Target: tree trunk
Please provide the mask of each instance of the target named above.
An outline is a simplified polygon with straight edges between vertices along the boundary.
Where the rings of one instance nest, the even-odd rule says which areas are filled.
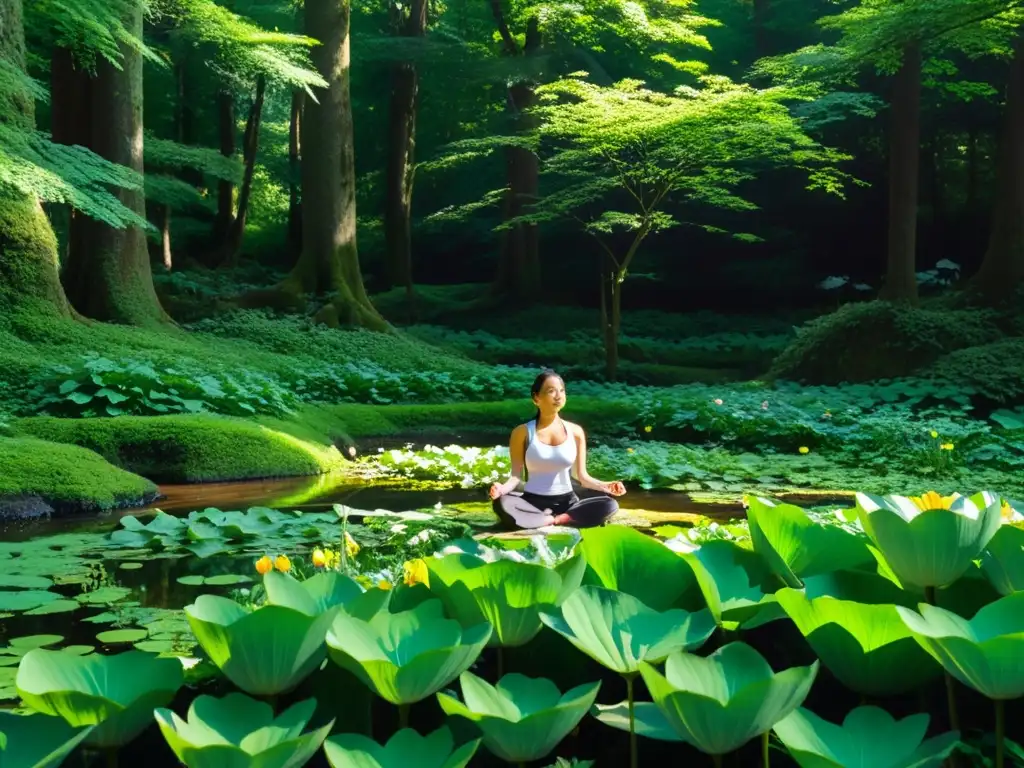
[[[611,262],[610,258],[605,257],[604,262],[604,268],[602,272],[602,301],[601,312],[603,327],[606,364],[606,378],[610,381],[616,381],[619,360],[618,347],[619,331],[621,323],[621,300],[622,282],[619,272]]]
[[[89,248],[76,249],[74,242],[62,275],[66,292],[73,306],[85,316],[99,320],[134,325],[151,326],[170,322],[155,293],[145,233],[139,226],[116,229],[101,222],[77,217],[72,229],[82,226]],[[143,173],[143,113],[142,56],[130,45],[121,43],[122,69],[118,69],[102,58],[97,61],[96,77],[92,80],[90,142],[87,146],[100,156]],[[124,205],[145,217],[144,197],[142,191],[119,189],[116,193]],[[125,20],[127,30],[142,39],[142,5],[136,2]]]
[[[753,21],[754,31],[755,53],[756,58],[759,59],[770,55],[770,44],[767,24],[771,11],[770,0],[753,0]]]
[[[387,273],[388,282],[393,286],[405,286],[408,301],[409,319],[413,321],[415,314],[411,244],[411,209],[415,168],[415,141],[419,79],[415,63],[402,62],[395,65],[392,75],[392,87],[389,117],[388,153],[386,175],[386,197],[384,218]],[[427,5],[426,0],[413,0],[408,17],[401,21],[401,35],[407,37],[420,37],[425,34]]]
[[[89,127],[91,123],[90,95],[91,81],[88,72],[79,65],[70,49],[54,48],[51,62],[51,137],[54,142],[70,146],[88,146],[90,142]],[[67,210],[67,226],[65,246],[61,259],[65,264],[71,251],[77,249],[88,249],[88,242],[83,239],[84,229],[75,225],[75,220],[82,215],[69,206],[59,205]]]
[[[916,303],[918,298],[916,275],[916,245],[920,152],[920,101],[922,56],[920,43],[914,42],[907,45],[904,51],[901,69],[894,77],[891,104],[889,178],[888,263],[885,283],[880,293],[880,298],[894,302]]]
[[[0,187],[0,318],[11,319],[17,313],[70,317],[74,316],[59,280],[56,236],[40,203],[35,197],[18,193],[8,187]],[[24,72],[25,66],[25,47],[22,0],[0,0],[0,58]],[[9,101],[0,98],[0,111],[13,126],[29,131],[35,128],[34,105],[29,98],[15,97]]]
[[[221,154],[226,157],[233,157],[236,151],[234,101],[232,94],[225,92],[220,92],[217,97],[218,107],[218,123],[220,150]],[[227,235],[234,217],[234,188],[232,182],[224,179],[218,181],[218,208],[214,228],[213,238],[215,243],[222,244]]]
[[[1011,298],[1024,279],[1024,28],[1018,34],[1006,95],[1006,105],[996,166],[996,190],[988,246],[982,265],[971,282],[971,287],[980,293],[988,303],[997,304]]]
[[[161,222],[161,244],[162,262],[165,269],[169,272],[172,270],[173,262],[170,231],[171,217],[170,206],[166,205],[160,206]]]
[[[500,250],[498,271],[493,289],[496,294],[515,298],[520,303],[528,303],[537,299],[540,291],[539,230],[535,224],[520,224],[505,230]],[[508,221],[522,215],[538,195],[539,179],[539,159],[533,151],[517,147],[508,147],[505,151],[508,185],[503,208],[503,220]],[[521,81],[511,86],[508,91],[508,107],[515,113],[519,131],[525,133],[536,125],[535,118],[525,112],[537,101],[532,83]],[[523,53],[528,56],[537,53],[542,45],[538,19],[532,16],[528,22]],[[508,33],[503,17],[497,16],[497,21],[507,48],[513,45],[512,52],[518,51],[512,38],[505,39]]]
[[[258,75],[255,96],[248,117],[243,141],[244,173],[238,200],[238,209],[229,226],[224,251],[222,264],[236,267],[242,246],[259,144],[259,136],[265,96],[266,82],[264,75]]]
[[[289,206],[287,240],[287,247],[293,259],[297,259],[301,253],[302,243],[301,162],[301,129],[305,92],[297,90],[292,93],[292,99],[289,138]]]
[[[353,324],[383,330],[389,327],[370,302],[363,284],[357,253],[353,120],[350,90],[350,0],[305,0],[305,21],[307,33],[323,43],[310,51],[314,65],[329,86],[318,95],[319,102],[306,104],[301,128],[303,199],[303,250],[294,270],[282,287],[297,294],[334,295],[332,304],[320,313],[320,319],[328,324]]]

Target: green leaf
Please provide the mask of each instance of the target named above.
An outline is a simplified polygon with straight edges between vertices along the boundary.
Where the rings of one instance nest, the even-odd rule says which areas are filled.
[[[324,743],[324,750],[331,768],[410,768],[465,768],[474,755],[480,743],[480,738],[469,742],[453,751],[453,738],[448,728],[443,727],[426,736],[422,736],[412,729],[403,729],[392,735],[385,745],[381,746],[367,737],[357,734],[344,734],[332,737]]]
[[[0,611],[25,611],[36,608],[61,599],[59,594],[46,591],[32,590],[24,590],[22,591],[0,591]]]
[[[147,637],[148,633],[145,629],[120,629],[101,632],[96,635],[96,640],[105,645],[122,644],[129,644],[134,643]]]
[[[77,729],[69,725],[62,719],[38,714],[22,715],[0,710],[0,758],[5,768],[56,768],[93,731],[91,727]]]

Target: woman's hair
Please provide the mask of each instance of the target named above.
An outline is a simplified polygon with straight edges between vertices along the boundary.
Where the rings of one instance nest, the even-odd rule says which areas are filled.
[[[539,394],[548,379],[554,377],[564,381],[558,373],[551,369],[544,369],[535,379],[531,387],[531,396],[535,396]],[[540,414],[539,407],[534,417],[534,421],[539,420]]]

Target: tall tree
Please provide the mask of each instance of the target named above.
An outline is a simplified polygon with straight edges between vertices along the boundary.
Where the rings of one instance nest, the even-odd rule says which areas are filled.
[[[75,237],[61,276],[66,292],[73,306],[86,317],[118,323],[146,326],[168,323],[170,319],[160,304],[154,288],[145,231],[140,225],[119,229],[98,221],[76,218],[72,228],[81,227],[81,235]],[[122,42],[120,68],[104,58],[97,62],[96,73],[89,83],[90,119],[87,146],[102,157],[143,174],[143,62],[138,43]],[[123,26],[140,41],[143,31],[143,10],[141,2],[133,2],[126,10]],[[143,218],[146,214],[142,190],[122,190],[119,194],[123,204]]]
[[[332,297],[318,317],[328,324],[349,324],[384,330],[389,327],[370,302],[363,283],[359,264],[356,235],[355,175],[352,108],[350,90],[350,0],[306,0],[304,15],[308,34],[318,36],[321,44],[312,50],[313,65],[328,86],[317,94],[318,101],[305,104],[301,126],[303,221],[303,248],[295,267],[281,287],[290,295],[314,294],[319,297]]]

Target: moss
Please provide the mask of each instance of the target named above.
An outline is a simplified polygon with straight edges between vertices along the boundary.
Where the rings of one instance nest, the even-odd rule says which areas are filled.
[[[38,439],[17,438],[0,438],[0,498],[39,497],[59,513],[105,510],[126,506],[138,506],[156,497],[157,487],[144,478],[113,466],[95,452],[71,445],[63,445]]]
[[[768,378],[788,379],[810,384],[838,384],[844,382],[860,382],[911,375],[949,352],[997,341],[1002,335],[993,312],[915,308],[884,302],[847,304],[836,312],[810,322],[800,329],[794,342],[775,359]]]
[[[19,309],[49,317],[56,315],[71,316],[58,276],[57,240],[49,221],[38,202],[32,198],[8,192],[0,193],[0,318],[9,317]]]
[[[293,430],[286,422],[256,423],[236,419],[203,415],[178,415],[174,416],[64,419],[42,417],[17,420],[12,426],[17,433],[85,447],[95,451],[113,464],[159,482],[206,482],[319,474],[341,468],[342,457],[335,447],[309,430]]]
[[[1017,401],[1024,397],[1024,338],[1010,338],[987,344],[956,351],[942,357],[921,374],[925,377],[946,382],[960,391],[973,392],[988,400],[1000,403]]]

